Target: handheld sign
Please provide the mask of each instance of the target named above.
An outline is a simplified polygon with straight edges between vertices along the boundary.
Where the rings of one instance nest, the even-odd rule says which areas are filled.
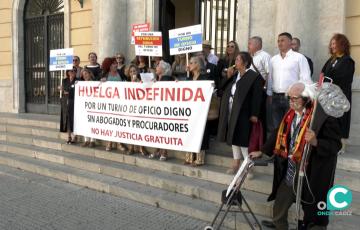
[[[62,49],[50,50],[50,59],[49,64],[50,62],[49,70],[52,71],[56,71],[61,70],[61,72],[60,85],[62,89],[63,73],[62,69],[63,70],[72,69],[73,67],[73,48],[65,48],[67,49]],[[62,90],[60,90],[60,98],[62,98]]]
[[[135,32],[146,32],[150,31],[150,23],[146,23],[142,24],[133,24],[132,27],[132,31],[131,44],[135,44]]]
[[[135,32],[135,54],[139,56],[157,56],[162,57],[162,33],[160,32]]]
[[[190,53],[195,52],[202,51],[202,26],[200,25],[194,25],[196,26],[192,26],[175,29],[173,30],[169,30],[169,39],[170,55],[174,55],[186,53]]]
[[[74,68],[73,67],[73,48],[65,48],[67,49],[62,49],[50,50],[50,66],[49,70],[52,71],[65,70]]]

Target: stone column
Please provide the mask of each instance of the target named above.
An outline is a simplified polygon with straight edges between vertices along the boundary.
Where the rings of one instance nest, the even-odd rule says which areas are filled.
[[[94,13],[95,17],[94,20],[93,25],[98,25],[93,28],[95,40],[95,48],[98,52],[98,59],[100,63],[105,57],[114,55],[120,51],[126,54],[128,50],[129,39],[127,34],[128,30],[128,24],[127,15],[128,13],[127,0],[95,0],[93,6]]]

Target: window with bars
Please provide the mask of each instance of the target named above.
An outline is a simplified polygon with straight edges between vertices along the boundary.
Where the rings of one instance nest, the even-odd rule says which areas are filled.
[[[201,23],[203,26],[203,40],[210,40],[214,49],[214,53],[221,56],[225,51],[227,43],[232,40],[236,40],[237,17],[237,10],[238,0],[201,0]]]

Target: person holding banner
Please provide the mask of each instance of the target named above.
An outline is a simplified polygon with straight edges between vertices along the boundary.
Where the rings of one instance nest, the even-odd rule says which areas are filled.
[[[172,77],[171,72],[171,68],[170,64],[162,60],[161,60],[157,66],[156,67],[155,74],[157,75],[158,79],[158,81],[173,81],[176,80]],[[158,158],[162,161],[166,161],[168,156],[167,150],[165,149],[161,149],[157,148],[154,152],[155,153],[150,154],[149,158],[154,158],[160,156],[160,158]]]
[[[60,132],[67,132],[68,134],[68,139],[67,144],[71,144],[75,143],[75,135],[73,134],[74,114],[74,106],[75,86],[77,69],[74,65],[74,68],[70,70],[66,70],[66,74],[67,78],[63,79],[62,83],[62,87],[60,86],[59,86],[63,93],[62,92],[63,97],[61,99],[61,107],[60,128]]]
[[[93,74],[95,82],[96,81],[100,80],[101,76],[102,69],[101,71],[100,65],[101,64],[97,63],[97,54],[95,52],[91,52],[88,54],[89,64],[84,66],[84,68],[89,69]]]
[[[241,52],[236,56],[235,68],[239,71],[234,74],[234,68],[229,68],[228,76],[230,84],[227,85],[221,100],[220,113],[217,139],[232,146],[234,160],[232,166],[226,173],[232,174],[236,173],[240,166],[241,154],[244,158],[248,158],[248,149],[250,136],[252,125],[258,122],[261,110],[262,110],[263,90],[264,80],[259,73],[254,71],[250,68],[253,64],[251,55],[247,52]]]
[[[208,121],[205,126],[201,148],[200,152],[195,154],[196,153],[187,152],[185,156],[185,160],[184,164],[191,164],[194,166],[199,166],[204,165],[205,161],[205,151],[209,149],[209,140],[210,136],[209,129]],[[189,62],[189,66],[188,68],[191,73],[189,80],[210,80],[207,74],[206,73],[205,64],[203,60],[199,57],[196,56],[192,56]]]
[[[128,79],[131,79],[131,82],[140,82],[141,78],[140,77],[140,73],[139,69],[135,64],[131,64],[129,67],[128,74]],[[128,150],[126,153],[127,155],[131,155],[135,153],[135,152],[139,152],[140,153],[144,156],[150,155],[149,154],[144,146],[129,145]],[[138,147],[140,148],[137,148]]]
[[[94,76],[92,71],[84,67],[81,73],[81,79],[85,81],[92,81],[94,80]],[[84,141],[85,141],[82,145],[82,147],[94,147],[95,145],[95,139],[93,138],[88,137],[84,137]]]
[[[123,81],[123,80],[117,70],[117,69],[118,64],[116,58],[110,57],[106,57],[103,61],[102,63],[103,75],[101,79],[101,81]],[[105,150],[107,151],[111,151],[112,147],[112,142],[110,141],[106,143],[106,147]],[[120,151],[124,151],[126,150],[125,146],[121,143],[119,143],[118,148]]]

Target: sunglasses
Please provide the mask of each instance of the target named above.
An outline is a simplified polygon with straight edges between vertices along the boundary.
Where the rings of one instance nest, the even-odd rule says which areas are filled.
[[[73,59],[73,62],[80,61],[77,59]]]

